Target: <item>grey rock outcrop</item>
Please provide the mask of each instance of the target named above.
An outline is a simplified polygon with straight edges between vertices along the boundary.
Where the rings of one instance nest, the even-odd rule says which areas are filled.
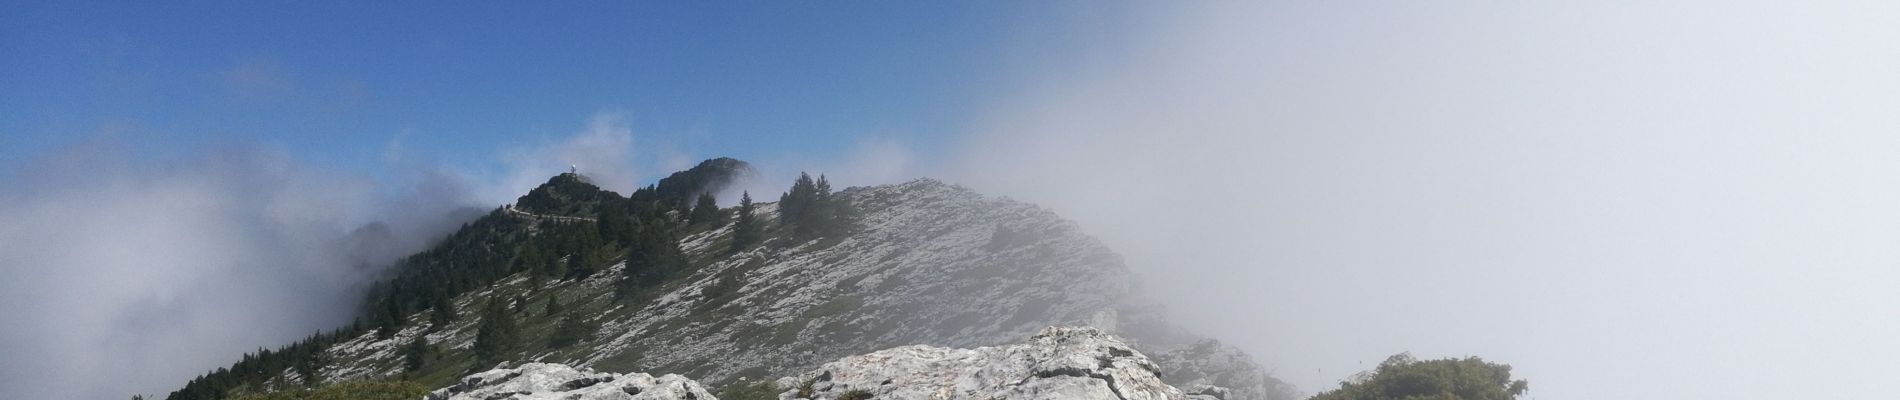
[[[841,359],[804,374],[778,379],[777,384],[786,390],[780,399],[835,399],[854,391],[863,391],[875,398],[948,400],[953,399],[1076,399],[1179,400],[1188,398],[1181,390],[1160,381],[1159,367],[1122,340],[1095,328],[1048,327],[1030,339],[1029,343],[969,349],[955,349],[920,345],[899,347]]]
[[[456,385],[432,391],[425,400],[624,400],[716,400],[713,395],[693,380],[671,374],[655,377],[642,373],[625,374],[601,373],[560,364],[531,363],[515,368],[501,368],[466,376]]]
[[[1225,400],[1239,400],[1262,399],[1280,400],[1293,399],[1297,397],[1295,388],[1273,377],[1244,352],[1233,346],[1211,339],[1200,339],[1189,344],[1154,354],[1154,361],[1163,367],[1162,372],[1169,382],[1190,393],[1203,394]]]

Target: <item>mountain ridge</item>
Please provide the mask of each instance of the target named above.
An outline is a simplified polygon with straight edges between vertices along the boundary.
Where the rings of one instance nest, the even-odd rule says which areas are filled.
[[[766,222],[767,240],[750,248],[731,249],[732,224],[685,224],[685,212],[655,200],[587,195],[584,179],[564,173],[549,180],[583,196],[547,196],[553,206],[514,207],[573,216],[591,211],[598,221],[526,220],[498,209],[469,227],[503,239],[482,246],[517,245],[516,249],[552,248],[547,259],[601,263],[545,279],[520,262],[523,250],[471,265],[503,266],[497,276],[451,295],[439,290],[408,310],[370,311],[384,320],[368,330],[360,320],[352,332],[334,331],[329,341],[314,347],[315,361],[248,375],[238,391],[266,391],[318,383],[396,377],[446,384],[466,371],[486,369],[467,354],[474,345],[481,303],[505,301],[521,319],[525,337],[542,338],[559,328],[551,309],[558,303],[590,332],[571,347],[525,346],[513,359],[565,363],[609,371],[678,373],[715,385],[779,375],[851,355],[910,344],[955,347],[1000,345],[1033,335],[1045,326],[1080,325],[1122,332],[1170,332],[1131,340],[1151,354],[1167,354],[1204,340],[1167,325],[1154,304],[1134,289],[1135,280],[1118,255],[1052,211],[926,178],[893,185],[848,188],[835,194],[860,210],[856,228],[848,236],[802,239],[787,234],[775,215],[776,203],[757,202],[753,217]],[[634,230],[665,229],[679,233],[678,247],[687,262],[664,282],[615,298],[619,278],[631,272],[624,256],[589,256],[589,252],[624,252],[613,237],[590,246],[537,246],[551,237],[615,236],[610,220],[626,217]],[[1250,359],[1241,368],[1221,367],[1224,373],[1196,373],[1198,386],[1246,385],[1230,400],[1289,398],[1291,390],[1261,371]],[[441,353],[419,370],[404,366],[404,347],[423,339]],[[710,190],[674,186],[664,193]],[[1197,364],[1190,356],[1175,357],[1177,364]]]

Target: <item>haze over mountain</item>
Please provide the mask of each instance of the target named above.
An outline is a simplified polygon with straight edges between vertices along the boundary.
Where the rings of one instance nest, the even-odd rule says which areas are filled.
[[[0,4],[0,154],[0,355],[0,398],[113,398],[170,391],[196,374],[346,323],[382,263],[424,248],[574,165],[620,196],[711,156],[751,160],[761,177],[732,187],[774,200],[800,171],[824,172],[835,187],[901,184],[923,176],[1051,210],[1119,255],[1181,327],[1242,348],[1274,375],[1313,393],[1406,350],[1424,359],[1473,355],[1509,362],[1541,398],[1861,398],[1884,392],[1885,359],[1900,358],[1900,321],[1884,317],[1900,303],[1894,216],[1900,96],[1895,5],[1859,2],[1750,4],[1696,1],[1634,4],[1357,3],[904,5],[619,5],[535,10],[436,6]]]

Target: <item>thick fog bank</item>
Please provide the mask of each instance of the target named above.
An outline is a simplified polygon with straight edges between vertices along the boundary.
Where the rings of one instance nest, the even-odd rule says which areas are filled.
[[[141,157],[118,142],[100,139],[44,158],[8,177],[0,199],[0,275],[0,353],[8,356],[0,371],[0,387],[8,398],[123,398],[135,393],[161,396],[196,375],[225,364],[258,347],[274,347],[345,322],[351,317],[362,286],[398,256],[414,252],[478,213],[466,188],[443,175],[417,176],[402,188],[379,188],[373,180],[308,169],[277,152],[255,147],[230,146],[167,161]]]
[[[1890,5],[1678,3],[1660,4],[1274,3],[1162,6],[1088,55],[1026,62],[1052,72],[1040,84],[997,99],[959,154],[952,180],[1049,206],[1103,238],[1149,278],[1186,322],[1246,348],[1307,392],[1321,391],[1401,350],[1427,357],[1476,355],[1512,364],[1539,398],[1724,398],[1860,397],[1881,392],[1882,361],[1900,357],[1900,321],[1890,317],[1900,300],[1889,286],[1900,281],[1900,172],[1900,112],[1900,56],[1894,52],[1900,16]]]

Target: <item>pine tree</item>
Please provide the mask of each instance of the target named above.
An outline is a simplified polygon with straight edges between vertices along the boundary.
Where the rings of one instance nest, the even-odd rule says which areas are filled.
[[[520,246],[514,265],[512,267],[514,272],[525,271],[538,271],[543,266],[544,262],[542,255],[538,246],[529,244]]]
[[[422,369],[429,358],[433,356],[434,350],[432,346],[428,341],[425,335],[418,335],[417,338],[404,347],[404,365],[406,371],[417,371]]]
[[[742,192],[742,196],[735,220],[732,238],[732,246],[731,251],[735,253],[755,244],[760,239],[761,231],[760,223],[754,215],[754,206],[748,192]]]
[[[562,257],[551,257],[545,258],[539,272],[542,277],[558,280],[563,279],[568,272],[567,263]]]
[[[580,313],[570,313],[563,316],[555,330],[549,337],[549,347],[563,348],[580,342],[590,334],[590,330],[580,318]]]
[[[834,194],[825,176],[821,174],[815,184],[815,200],[806,218],[806,222],[809,226],[807,234],[818,236],[837,236],[849,233],[856,219],[856,212],[846,199]]]
[[[508,359],[519,349],[520,339],[519,329],[504,300],[496,299],[490,301],[484,310],[473,348],[479,368],[486,368]]]
[[[551,294],[544,310],[545,316],[553,316],[559,314],[564,311],[564,307],[560,302],[559,296]]]
[[[655,218],[641,225],[640,233],[626,252],[626,266],[623,271],[622,279],[616,285],[616,299],[625,299],[639,288],[658,284],[686,267],[686,260],[683,252],[664,219]]]
[[[698,196],[696,203],[691,212],[689,218],[690,224],[698,225],[703,224],[713,228],[716,228],[723,225],[725,217],[723,212],[718,206],[714,195],[710,193],[703,193]]]
[[[392,296],[383,300],[385,307],[376,312],[377,332],[378,339],[385,340],[392,338],[402,327],[403,318],[400,315],[400,307],[395,304],[396,299]]]
[[[430,315],[430,326],[429,330],[434,331],[440,330],[446,328],[456,317],[457,311],[452,300],[447,295],[437,291],[432,298],[432,311]]]
[[[822,175],[814,181],[808,174],[802,173],[791,189],[781,196],[779,208],[779,220],[790,227],[794,236],[800,239],[808,239],[821,236],[832,236],[848,233],[851,229],[856,211],[843,199],[833,194],[828,180]]]
[[[790,190],[781,195],[779,206],[779,219],[782,224],[797,225],[807,218],[810,205],[816,201],[817,193],[816,184],[807,173],[801,172],[800,176],[795,181]]]
[[[596,225],[599,237],[605,242],[615,243],[623,245],[629,240],[633,230],[632,223],[623,207],[602,206],[596,216],[597,221]]]

